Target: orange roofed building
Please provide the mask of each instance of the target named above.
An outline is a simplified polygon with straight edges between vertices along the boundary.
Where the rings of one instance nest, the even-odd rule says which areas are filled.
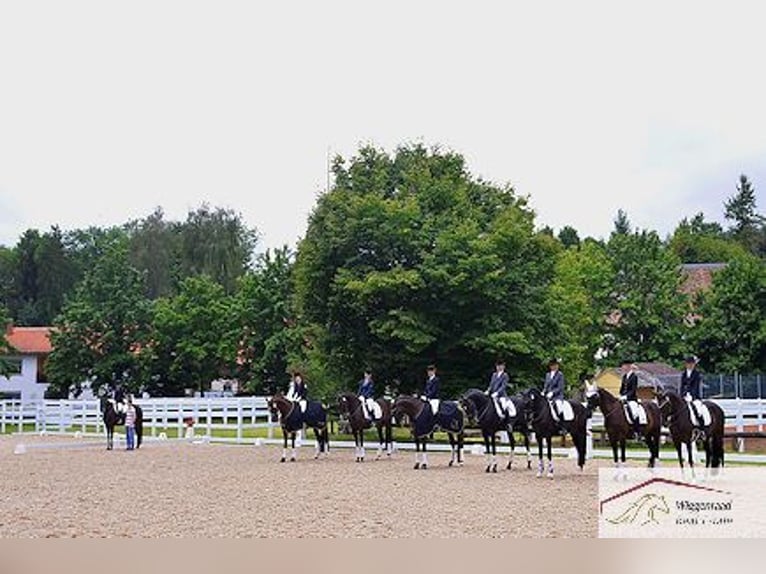
[[[8,376],[0,376],[0,398],[20,399],[25,402],[34,401],[43,399],[48,386],[45,374],[45,362],[52,349],[50,338],[51,327],[18,327],[10,325],[6,330],[5,337],[11,349],[10,353],[2,357],[11,369]]]

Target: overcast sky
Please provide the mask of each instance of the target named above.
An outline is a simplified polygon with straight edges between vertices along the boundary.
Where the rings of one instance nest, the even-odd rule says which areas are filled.
[[[292,244],[305,232],[307,216],[327,181],[327,153],[353,154],[360,144],[371,143],[389,151],[406,142],[437,144],[465,155],[471,173],[500,184],[508,182],[530,199],[541,226],[573,225],[582,235],[607,236],[618,208],[625,208],[634,224],[668,233],[681,218],[702,211],[711,219],[722,220],[722,202],[734,192],[739,173],[746,173],[755,185],[760,212],[766,211],[766,71],[766,26],[758,3],[717,2],[715,10],[697,2],[559,2],[296,1],[288,2],[174,1],[0,2],[0,244],[14,245],[25,228],[106,226],[145,216],[161,205],[168,219],[181,220],[202,202],[234,209],[262,233],[261,248]]]

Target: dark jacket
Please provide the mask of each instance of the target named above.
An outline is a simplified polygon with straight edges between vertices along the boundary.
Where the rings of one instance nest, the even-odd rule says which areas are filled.
[[[298,400],[307,400],[307,391],[306,386],[304,382],[299,383],[295,382],[293,386],[294,393]]]
[[[438,376],[434,376],[433,378],[430,378],[426,381],[423,393],[428,400],[437,399],[439,398],[440,382]]]
[[[692,399],[697,400],[701,399],[701,374],[695,369],[692,370],[690,375],[688,377],[686,369],[682,373],[681,380],[680,395],[685,396],[687,392],[691,395]]]
[[[498,397],[507,397],[507,386],[509,378],[506,372],[499,374],[495,371],[492,375],[490,383],[488,390],[488,394],[492,395],[496,392]]]
[[[358,395],[368,399],[374,398],[374,382],[371,378],[368,380],[363,379],[359,381],[358,386]]]
[[[545,382],[543,390],[543,394],[547,396],[548,391],[552,393],[552,400],[564,400],[564,388],[565,382],[563,374],[561,371],[557,371],[552,375],[550,370],[546,375]]]
[[[628,401],[637,401],[638,378],[635,372],[623,374],[620,390],[620,395],[625,395]]]

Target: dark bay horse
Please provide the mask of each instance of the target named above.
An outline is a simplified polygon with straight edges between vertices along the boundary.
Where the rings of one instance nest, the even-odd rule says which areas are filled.
[[[577,452],[578,466],[581,471],[584,467],[586,452],[587,420],[588,416],[587,410],[581,403],[571,400],[566,401],[572,406],[574,414],[574,420],[558,422],[553,418],[548,400],[542,395],[541,391],[535,388],[530,388],[524,394],[526,401],[526,414],[531,417],[531,427],[535,433],[538,445],[539,457],[537,477],[541,477],[544,469],[543,456],[543,441],[547,442],[548,478],[553,478],[552,446],[551,441],[553,436],[560,434],[562,429],[572,436],[573,442]]]
[[[356,462],[363,462],[365,457],[364,440],[364,431],[374,425],[378,432],[379,444],[376,459],[380,459],[384,446],[388,457],[392,452],[392,430],[391,401],[381,398],[376,401],[382,410],[382,417],[374,422],[367,419],[364,414],[362,404],[357,395],[350,393],[342,393],[338,399],[338,413],[346,415],[355,441],[356,453]]]
[[[398,418],[402,414],[407,415],[416,446],[416,456],[415,469],[427,469],[427,440],[436,427],[448,433],[451,449],[451,458],[448,466],[453,466],[456,461],[461,466],[463,462],[462,453],[464,438],[464,430],[465,418],[464,413],[459,404],[453,401],[440,401],[439,412],[434,416],[429,402],[413,396],[400,396],[393,402],[392,415]]]
[[[586,382],[585,395],[589,408],[599,408],[604,416],[604,424],[613,452],[614,465],[618,470],[625,466],[626,459],[626,441],[633,436],[633,428],[627,417],[624,404],[607,390]],[[660,410],[658,404],[653,401],[642,401],[642,405],[646,412],[647,423],[640,426],[641,434],[649,450],[649,467],[654,468],[659,455],[660,438],[662,422]]]
[[[100,408],[107,435],[107,450],[113,450],[113,445],[114,427],[117,425],[123,425],[125,421],[125,414],[116,412],[114,402],[105,396],[100,398]],[[136,437],[136,441],[135,448],[139,448],[142,443],[143,429],[143,412],[140,406],[133,404],[136,411],[135,429]]]
[[[288,437],[291,441],[291,461],[296,461],[295,443],[297,431],[302,430],[304,425],[313,428],[317,443],[316,447],[315,460],[322,453],[328,454],[329,450],[329,439],[327,415],[326,410],[319,401],[308,401],[305,413],[301,411],[299,404],[288,399],[278,393],[268,399],[268,407],[273,416],[278,416],[284,439],[283,453],[280,462],[286,461]]]
[[[511,469],[514,457],[515,445],[514,431],[518,431],[523,435],[527,454],[527,468],[531,468],[531,459],[529,435],[530,431],[524,412],[525,405],[523,397],[519,394],[510,398],[516,408],[516,415],[511,418],[499,416],[493,402],[487,394],[479,389],[473,388],[465,392],[459,399],[470,419],[474,419],[482,431],[487,461],[486,472],[497,472],[496,449],[497,439],[496,434],[502,430],[508,433],[510,448],[509,460],[506,468]]]
[[[679,465],[683,470],[684,466],[682,446],[686,444],[688,456],[688,464],[694,476],[694,466],[692,444],[696,440],[700,430],[693,424],[687,401],[677,393],[672,390],[662,390],[657,393],[663,424],[668,427],[678,456]],[[710,400],[702,401],[707,407],[711,416],[711,424],[701,430],[705,453],[705,462],[706,468],[718,468],[724,466],[724,425],[725,419],[723,411],[720,406]]]

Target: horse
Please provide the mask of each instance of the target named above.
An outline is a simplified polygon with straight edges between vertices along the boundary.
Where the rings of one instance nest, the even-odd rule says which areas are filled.
[[[397,418],[403,414],[407,415],[416,446],[416,461],[413,469],[427,469],[427,444],[428,438],[437,427],[448,433],[451,449],[451,458],[449,462],[450,468],[456,461],[459,465],[463,465],[462,452],[464,441],[464,431],[465,417],[462,409],[459,404],[453,401],[440,401],[439,412],[434,416],[429,402],[414,396],[400,396],[393,402],[392,415]]]
[[[391,402],[387,399],[378,399],[377,402],[382,412],[382,417],[374,422],[367,419],[364,414],[362,404],[357,395],[350,393],[342,393],[337,399],[338,413],[347,415],[349,425],[355,440],[356,462],[363,462],[365,457],[364,440],[364,430],[375,426],[378,433],[379,443],[376,460],[380,459],[384,446],[388,457],[392,452],[392,429]]]
[[[509,397],[516,409],[516,416],[509,418],[499,416],[493,402],[486,393],[476,388],[472,388],[465,392],[459,400],[469,418],[475,420],[482,432],[487,460],[486,472],[497,472],[496,449],[496,433],[500,431],[507,431],[510,445],[510,454],[506,469],[511,469],[514,457],[515,445],[514,431],[519,431],[523,435],[527,454],[527,468],[531,468],[531,459],[529,435],[530,431],[524,413],[525,406],[523,397],[519,395]]]
[[[586,382],[585,398],[589,409],[599,407],[604,417],[604,424],[613,452],[614,465],[618,469],[624,467],[626,460],[626,441],[633,436],[633,427],[629,421],[625,412],[624,404],[607,390]],[[641,434],[649,450],[649,468],[654,468],[659,457],[660,438],[662,422],[658,404],[653,401],[646,401],[641,403],[646,412],[647,420],[645,424],[640,425]]]
[[[543,442],[547,441],[548,472],[547,477],[553,479],[552,449],[551,440],[553,436],[559,434],[562,429],[571,435],[577,452],[578,462],[578,467],[583,470],[586,452],[587,419],[588,414],[586,409],[580,402],[568,400],[574,412],[574,417],[572,421],[565,421],[557,422],[553,417],[548,400],[542,395],[541,391],[532,387],[523,393],[526,399],[526,415],[531,417],[531,426],[537,438],[539,454],[537,477],[542,477],[544,468],[543,457]]]
[[[125,416],[124,413],[118,413],[115,409],[114,402],[105,396],[100,398],[100,409],[106,430],[107,438],[107,450],[113,450],[113,438],[115,425],[124,425]],[[140,406],[134,404],[136,415],[135,425],[136,441],[135,449],[139,448],[142,443],[143,427],[143,412]]]
[[[321,403],[317,401],[308,401],[305,414],[301,409],[297,402],[293,402],[282,395],[278,393],[267,399],[268,408],[274,418],[278,416],[284,440],[283,451],[280,462],[286,462],[288,437],[291,441],[291,462],[296,461],[295,443],[297,431],[302,429],[304,425],[313,428],[317,443],[314,459],[318,459],[320,454],[329,452],[329,436],[327,424],[327,412]]]
[[[697,440],[699,431],[692,422],[687,401],[676,392],[669,390],[661,390],[657,393],[663,424],[668,427],[677,453],[679,464],[683,471],[684,465],[682,447],[685,443],[687,449],[689,466],[694,477],[694,464],[691,444]],[[705,468],[718,468],[724,466],[724,414],[722,408],[713,401],[704,401],[711,415],[711,424],[702,430],[702,437],[705,453]]]

